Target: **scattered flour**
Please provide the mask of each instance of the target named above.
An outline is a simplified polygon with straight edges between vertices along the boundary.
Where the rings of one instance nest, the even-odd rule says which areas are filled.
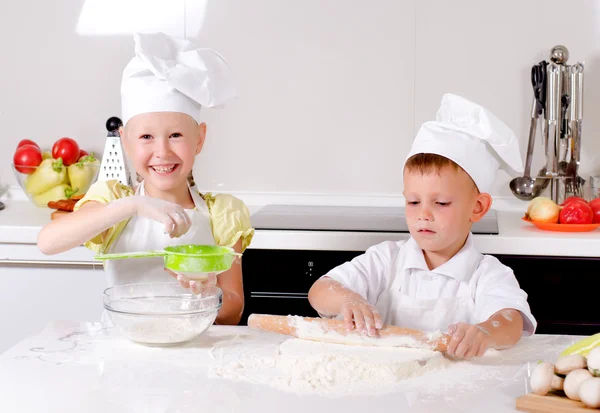
[[[236,380],[241,380],[269,385],[284,391],[305,394],[318,394],[332,396],[354,395],[363,393],[372,394],[389,392],[400,382],[442,367],[451,363],[443,357],[441,353],[426,349],[371,347],[316,342],[299,339],[290,339],[281,344],[278,354],[270,357],[242,357],[237,360],[211,369],[211,376]]]

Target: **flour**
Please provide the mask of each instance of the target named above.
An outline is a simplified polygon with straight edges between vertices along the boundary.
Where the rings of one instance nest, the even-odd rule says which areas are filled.
[[[216,316],[216,311],[186,316],[160,317],[139,317],[112,313],[111,317],[119,332],[131,340],[141,343],[153,345],[161,345],[181,343],[192,339],[212,325]]]
[[[270,357],[241,357],[234,361],[212,369],[209,374],[214,377],[247,381],[271,386],[284,391],[303,394],[318,394],[336,397],[348,395],[385,393],[391,391],[398,383],[442,367],[451,363],[438,352],[426,349],[371,347],[316,342],[299,339],[290,339],[281,344],[278,354]]]

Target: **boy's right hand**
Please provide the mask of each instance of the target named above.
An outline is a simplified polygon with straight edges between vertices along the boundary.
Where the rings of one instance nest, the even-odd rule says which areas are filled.
[[[191,225],[191,221],[183,207],[175,203],[147,196],[140,196],[136,195],[116,200],[111,204],[124,204],[133,209],[133,215],[144,217],[162,223],[167,234],[172,238],[180,237],[190,229]]]
[[[363,334],[366,334],[370,336],[377,336],[377,330],[382,328],[382,321],[380,316],[376,309],[367,302],[364,298],[357,294],[352,294],[347,297],[342,304],[340,313],[342,314],[346,326],[348,330],[352,330],[355,328]]]

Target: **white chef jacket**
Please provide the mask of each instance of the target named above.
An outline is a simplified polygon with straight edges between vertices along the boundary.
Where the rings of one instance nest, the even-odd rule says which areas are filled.
[[[363,254],[333,269],[323,276],[332,278],[347,288],[359,294],[378,310],[384,323],[427,331],[445,330],[449,325],[460,322],[475,324],[482,322],[498,311],[506,308],[519,310],[523,317],[523,336],[533,335],[538,324],[531,313],[526,294],[520,287],[511,268],[504,265],[495,257],[479,253],[473,246],[473,237],[470,232],[463,248],[447,262],[433,270],[429,270],[421,249],[413,238],[400,242],[387,241],[371,247]]]

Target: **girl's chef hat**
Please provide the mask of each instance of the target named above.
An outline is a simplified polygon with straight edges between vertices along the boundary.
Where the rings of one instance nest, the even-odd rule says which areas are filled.
[[[163,33],[139,34],[134,35],[135,45],[135,56],[124,69],[121,87],[123,125],[136,115],[151,112],[180,112],[188,114],[198,122],[201,106],[218,107],[237,96],[233,85],[231,72],[225,59],[212,49],[196,48],[190,41],[173,38]]]
[[[511,129],[486,109],[464,98],[451,94],[445,94],[442,99],[435,121],[424,122],[416,136],[407,159],[418,153],[429,153],[441,155],[453,161],[465,170],[472,178],[480,192],[489,192],[491,186],[495,179],[498,168],[504,168],[509,174],[522,173],[523,169],[518,141]]]

